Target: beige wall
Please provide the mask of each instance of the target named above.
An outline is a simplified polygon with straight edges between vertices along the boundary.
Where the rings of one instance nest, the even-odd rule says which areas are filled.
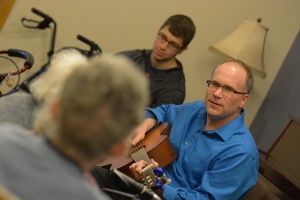
[[[174,0],[153,0],[149,1],[137,0],[91,0],[87,1],[77,0],[53,0],[49,1],[33,0],[17,0],[5,24],[0,33],[0,50],[14,48],[26,50],[32,53],[35,59],[34,67],[22,75],[23,79],[35,71],[46,62],[51,36],[50,30],[35,30],[24,28],[21,23],[22,17],[40,20],[42,19],[31,12],[32,6],[54,18],[58,25],[56,41],[56,49],[67,46],[86,48],[88,47],[76,39],[77,34],[81,34],[99,44],[103,51],[112,53],[122,50],[140,48],[151,48],[157,31],[162,22],[169,16],[176,13],[180,13],[188,15],[193,19],[197,27],[197,33],[189,48],[178,58],[183,62],[187,81],[187,92],[186,101],[191,101],[203,98],[206,87],[205,81],[209,78],[213,66],[224,58],[208,50],[209,45],[221,39],[242,23],[245,18],[256,19],[262,17],[262,24],[269,29],[267,36],[264,59],[267,76],[265,80],[255,75],[255,84],[253,92],[246,107],[246,123],[250,125],[282,63],[300,27],[300,1],[296,0],[279,1],[269,0],[262,1],[258,0],[232,0],[220,1],[188,0],[184,1]]]

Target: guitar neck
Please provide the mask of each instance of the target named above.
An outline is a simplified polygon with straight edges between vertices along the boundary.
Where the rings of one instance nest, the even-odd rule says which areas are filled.
[[[137,162],[141,160],[148,162],[148,166],[147,164],[142,170],[142,174],[144,183],[148,188],[154,189],[158,189],[156,188],[162,189],[163,185],[170,183],[170,181],[162,171],[161,170],[161,174],[158,174],[150,159],[147,153],[146,152],[144,147],[141,147],[140,149],[131,154],[131,156],[135,162]]]
[[[164,168],[177,158],[177,153],[168,139],[168,137],[170,130],[170,126],[166,123],[162,123],[155,128],[148,132],[145,137],[140,143],[140,144],[130,151],[130,156],[126,156],[113,157],[103,160],[96,165],[103,167],[107,169],[117,169],[127,175],[133,178],[132,174],[129,169],[129,167],[133,162],[137,162],[143,160],[151,164],[150,158],[152,158],[157,162],[158,162],[160,167]],[[157,170],[151,165],[144,169],[144,177],[150,177],[152,182],[156,182],[157,175],[155,175],[154,170]],[[153,185],[149,183],[145,185]]]
[[[137,162],[141,160],[143,160],[149,163],[149,164],[142,169],[142,172],[145,185],[147,185],[148,188],[152,188],[152,187],[156,186],[156,177],[153,171],[153,167],[154,168],[148,155],[146,152],[144,147],[139,148],[141,149],[135,151],[135,152],[131,154],[131,156],[135,162]]]

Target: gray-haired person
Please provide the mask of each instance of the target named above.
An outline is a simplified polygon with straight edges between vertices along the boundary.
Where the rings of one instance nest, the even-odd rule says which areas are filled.
[[[102,55],[72,66],[76,69],[66,77],[61,88],[55,92],[37,112],[34,129],[38,134],[30,134],[23,128],[15,124],[1,124],[0,129],[0,178],[1,184],[20,199],[70,199],[75,200],[90,199],[111,199],[100,190],[89,172],[102,157],[113,152],[121,153],[128,146],[127,139],[137,124],[141,122],[144,115],[144,108],[148,102],[148,82],[130,61],[122,57]]]

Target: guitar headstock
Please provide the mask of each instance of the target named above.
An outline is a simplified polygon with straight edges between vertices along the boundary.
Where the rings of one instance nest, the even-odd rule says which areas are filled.
[[[170,183],[171,181],[172,180],[168,179],[164,173],[162,168],[153,168],[155,167],[151,164],[148,165],[142,169],[143,179],[144,183],[147,187],[156,190],[154,189],[159,189],[163,190],[165,185]]]

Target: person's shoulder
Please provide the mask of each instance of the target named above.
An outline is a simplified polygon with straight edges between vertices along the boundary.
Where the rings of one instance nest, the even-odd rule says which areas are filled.
[[[188,106],[198,106],[202,107],[206,105],[205,104],[203,101],[198,100],[194,100],[194,101],[184,103]]]
[[[195,101],[187,102],[184,103],[179,105],[172,105],[179,108],[180,109],[187,110],[189,112],[199,112],[199,110],[201,110],[205,109],[205,105],[204,102],[196,100]]]
[[[0,134],[8,132],[23,132],[27,130],[22,126],[21,125],[9,122],[4,122],[0,123]]]
[[[0,99],[0,103],[3,102],[5,102],[9,104],[13,102],[17,102],[21,101],[32,102],[34,101],[32,95],[25,92],[15,92],[15,93],[5,96],[1,97]]]
[[[0,146],[4,148],[5,148],[5,146],[9,145],[13,142],[11,141],[21,141],[25,139],[25,134],[23,133],[27,132],[25,128],[19,125],[13,123],[5,122],[4,123],[0,123]]]
[[[176,58],[175,60],[178,68],[183,68],[183,65],[181,61]]]
[[[13,118],[17,118],[17,116],[21,116],[25,113],[28,113],[28,110],[32,110],[32,108],[36,106],[36,102],[31,94],[30,94],[23,92],[17,92],[0,98],[0,110],[3,115],[2,118],[5,116],[10,115],[8,116],[13,116]],[[22,120],[24,119],[19,119]]]
[[[118,55],[124,55],[128,57],[143,56],[147,56],[151,54],[152,50],[148,49],[136,49],[132,50],[129,50],[121,51],[115,54]]]

